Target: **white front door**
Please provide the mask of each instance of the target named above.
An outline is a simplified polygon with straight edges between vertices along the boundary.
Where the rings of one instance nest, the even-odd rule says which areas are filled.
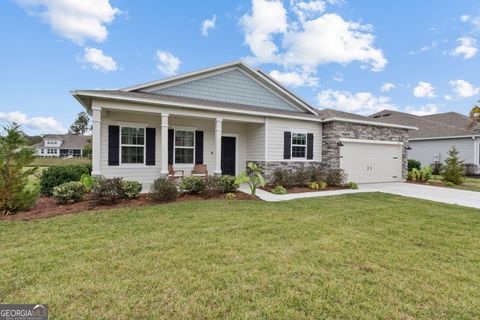
[[[387,182],[402,181],[402,144],[394,144],[382,143],[378,141],[360,142],[345,141],[340,148],[340,168],[344,170],[347,175],[347,180],[359,183]]]

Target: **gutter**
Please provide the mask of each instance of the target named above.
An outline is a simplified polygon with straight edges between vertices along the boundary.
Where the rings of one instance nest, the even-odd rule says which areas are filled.
[[[480,137],[480,135],[463,135],[459,136],[451,136],[435,137],[417,138],[410,138],[409,141],[416,141],[435,140],[450,139],[454,139],[459,138],[457,139],[466,138],[471,138],[473,139],[477,137]]]

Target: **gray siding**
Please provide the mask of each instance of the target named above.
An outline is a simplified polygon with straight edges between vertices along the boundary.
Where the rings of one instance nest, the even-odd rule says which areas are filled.
[[[235,103],[294,111],[299,111],[282,99],[249,77],[239,70],[233,70],[217,74],[169,87],[152,91],[154,93],[205,99],[224,102]]]
[[[409,159],[414,159],[420,161],[423,166],[429,165],[437,161],[443,162],[448,156],[448,150],[453,146],[455,146],[459,152],[460,158],[466,162],[464,163],[474,163],[474,140],[471,138],[460,138],[458,139],[428,140],[416,141],[410,141],[409,143],[412,149],[408,151]]]
[[[252,161],[253,160],[265,160],[265,124],[247,124],[247,148],[248,160]]]

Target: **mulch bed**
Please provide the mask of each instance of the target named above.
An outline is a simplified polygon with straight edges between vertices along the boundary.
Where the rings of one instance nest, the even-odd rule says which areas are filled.
[[[314,190],[307,187],[300,187],[296,186],[294,187],[286,188],[288,194],[295,193],[317,192],[325,191],[340,190],[348,189],[347,187],[339,186],[340,187],[334,186],[327,186],[326,188],[318,190]],[[267,185],[261,188],[261,189],[268,192],[270,192],[276,187],[273,185]]]
[[[41,219],[57,216],[73,214],[84,212],[123,208],[128,208],[159,204],[153,202],[149,199],[147,194],[142,194],[138,199],[128,200],[124,200],[116,204],[94,206],[93,202],[87,198],[86,200],[76,203],[59,205],[53,198],[42,196],[38,197],[35,205],[29,210],[12,215],[0,216],[0,220],[24,220],[22,221]],[[235,199],[226,199],[224,195],[222,194],[206,198],[199,195],[182,195],[174,202],[197,201],[208,199],[225,200],[252,200],[253,198],[249,195],[242,192],[235,192]]]

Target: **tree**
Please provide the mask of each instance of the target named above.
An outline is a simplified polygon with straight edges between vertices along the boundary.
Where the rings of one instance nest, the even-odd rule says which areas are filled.
[[[471,110],[469,114],[469,116],[472,121],[472,126],[476,124],[480,123],[480,107],[476,105],[474,105]],[[480,100],[479,101],[480,103]]]
[[[89,124],[90,120],[89,117],[86,112],[80,112],[77,116],[76,120],[73,123],[70,127],[68,134],[77,135],[86,135],[84,134],[91,130],[91,125]]]
[[[251,196],[255,196],[257,188],[265,186],[266,182],[262,174],[263,169],[255,163],[248,163],[248,167],[250,174],[243,172],[238,176],[236,177],[235,184],[239,185],[243,183],[247,183],[250,188]]]
[[[92,157],[92,139],[88,137],[87,142],[85,145],[82,153],[83,157],[90,158]]]
[[[28,142],[25,138],[18,124],[13,123],[3,127],[6,136],[0,136],[0,214],[5,215],[14,213],[31,207],[35,202],[36,197],[38,193],[38,189],[29,185],[29,176],[35,172],[36,168],[24,169],[35,160],[33,148],[26,147]]]
[[[463,183],[463,177],[464,169],[462,165],[463,161],[459,160],[458,154],[459,154],[455,146],[452,146],[448,153],[448,157],[445,161],[442,174],[443,178],[446,182],[450,182],[456,185],[459,185]]]

